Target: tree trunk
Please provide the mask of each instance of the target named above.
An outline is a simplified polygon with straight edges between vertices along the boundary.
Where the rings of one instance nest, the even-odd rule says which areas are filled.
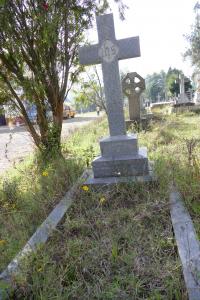
[[[56,129],[55,132],[55,142],[59,150],[61,151],[61,135],[63,119],[63,101],[59,100],[59,101],[55,110],[53,110],[53,123]]]
[[[53,118],[52,122],[48,122],[48,118],[44,118],[44,111],[41,116],[39,114],[39,124],[41,136],[42,151],[41,152],[45,160],[47,160],[50,158],[57,156],[62,156],[61,149],[61,133],[62,129],[63,113],[63,103],[64,102],[61,101],[57,102],[56,107],[52,107]]]

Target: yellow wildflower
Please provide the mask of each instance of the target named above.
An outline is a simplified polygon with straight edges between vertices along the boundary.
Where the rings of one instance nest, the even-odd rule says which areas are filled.
[[[6,240],[0,240],[0,246],[4,246],[6,244]]]
[[[99,201],[101,205],[106,201],[106,198],[105,197],[101,197]]]
[[[41,272],[42,271],[42,267],[41,267],[37,269],[37,272]]]
[[[87,185],[83,185],[85,186],[82,186],[82,190],[85,191],[89,191],[89,187]]]
[[[47,171],[43,171],[42,174],[42,176],[47,177],[49,175]]]

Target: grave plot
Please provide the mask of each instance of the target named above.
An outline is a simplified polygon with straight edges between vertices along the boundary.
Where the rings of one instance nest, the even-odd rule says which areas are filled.
[[[171,224],[169,204],[169,187],[172,182],[179,186],[181,181],[188,189],[188,183],[183,178],[189,175],[193,183],[199,179],[200,169],[198,154],[195,157],[195,148],[198,142],[191,129],[191,137],[188,131],[193,115],[181,119],[174,116],[157,119],[146,131],[139,133],[139,140],[135,134],[126,134],[124,115],[122,101],[122,93],[119,74],[118,60],[128,58],[140,56],[139,42],[138,37],[120,40],[116,40],[115,36],[113,15],[97,16],[99,44],[80,48],[80,60],[82,64],[102,63],[102,67],[106,100],[108,112],[109,137],[100,140],[101,155],[92,161],[93,173],[93,178],[85,183],[78,191],[71,208],[58,228],[53,234],[46,245],[42,245],[34,255],[30,256],[26,263],[22,266],[19,275],[11,277],[13,289],[8,296],[17,299],[33,297],[37,298],[80,299],[119,299],[124,298],[147,299],[187,299],[188,297],[178,254]],[[93,148],[92,142],[97,142],[103,129],[99,130],[97,125],[93,138],[82,156],[79,146],[77,149],[81,159],[85,156],[85,162],[87,166],[97,153]],[[147,152],[138,146],[145,144],[150,151],[150,156],[155,162],[155,172],[158,179],[156,183],[152,180]],[[107,189],[92,191],[92,184],[94,188],[99,181],[109,185]],[[77,160],[77,154],[74,146],[71,154],[67,147],[67,153],[72,155],[68,161]],[[48,179],[43,187],[43,192],[47,191],[49,184]],[[198,201],[191,206],[198,213]],[[48,177],[48,170],[43,170],[42,176]],[[143,177],[143,185],[137,182],[139,177]],[[125,177],[127,182],[122,185],[116,183],[122,182]],[[112,188],[110,183],[114,177],[115,184]],[[73,174],[73,170],[68,170],[69,174]],[[55,185],[51,180],[53,191]]]
[[[70,209],[63,220],[46,245],[40,248],[37,254],[31,257],[28,266],[24,268],[15,282],[15,296],[18,300],[22,298],[29,299],[33,294],[36,300],[40,298],[49,299],[57,298],[62,299],[158,299],[187,299],[180,261],[178,257],[169,214],[168,195],[167,189],[162,186],[139,185],[126,184],[93,193],[89,187],[83,186],[79,190]]]
[[[194,222],[197,233],[199,235],[198,222],[199,218],[197,197],[198,193],[197,182],[191,175],[196,169],[189,167],[188,154],[185,139],[195,139],[199,134],[198,124],[200,117],[192,114],[177,117],[172,115],[152,122],[148,132],[139,132],[139,141],[150,149],[149,157],[155,161],[155,166],[158,182],[145,184],[121,184],[105,190],[92,191],[91,186],[81,185],[71,207],[47,243],[39,248],[38,252],[32,255],[20,275],[13,279],[14,294],[17,299],[24,298],[30,299],[31,295],[47,298],[56,297],[60,299],[74,299],[95,298],[98,294],[99,299],[130,299],[142,299],[146,298],[153,299],[188,299],[185,282],[183,276],[183,271],[179,257],[170,214],[169,195],[169,186],[172,181],[176,183],[181,192],[182,196]],[[106,123],[98,124],[99,133],[105,129]],[[190,193],[196,195],[196,202],[187,197]],[[98,138],[93,135],[91,142],[96,140],[96,146]],[[74,139],[79,145],[81,134],[78,139]]]

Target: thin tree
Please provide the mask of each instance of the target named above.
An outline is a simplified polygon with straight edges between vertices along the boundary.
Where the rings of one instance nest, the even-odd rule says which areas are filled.
[[[109,6],[108,0],[50,0],[46,1],[42,0],[0,0],[0,77],[3,82],[4,91],[11,95],[10,100],[20,111],[37,147],[44,153],[49,153],[54,149],[57,153],[61,153],[61,136],[63,113],[63,102],[81,70],[82,70],[78,63],[78,45],[84,41],[83,32],[91,26],[95,14],[103,13]],[[39,131],[35,129],[30,120],[26,110],[24,99],[36,105]],[[123,12],[125,7],[121,0],[115,0],[119,5],[121,17],[123,17]],[[52,123],[48,122],[47,111],[50,107],[53,117]]]

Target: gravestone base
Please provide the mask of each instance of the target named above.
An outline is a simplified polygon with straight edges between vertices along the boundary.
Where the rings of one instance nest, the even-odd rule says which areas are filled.
[[[179,95],[178,103],[181,104],[185,104],[190,102],[190,100],[189,100],[187,95],[184,93],[183,93]]]
[[[100,178],[95,178],[94,175],[93,170],[88,168],[87,173],[89,176],[87,180],[84,184],[96,187],[101,186],[105,186],[114,185],[122,183],[147,183],[156,182],[156,179],[153,172],[153,168],[152,167],[153,163],[150,162],[148,165],[148,169],[149,171],[147,175],[131,176],[104,177]]]
[[[144,129],[146,128],[153,117],[153,114],[151,113],[149,114],[147,114],[140,117],[140,119],[128,120],[124,121],[126,122],[126,130],[129,130],[131,127],[137,125],[135,126],[142,125],[140,126]]]
[[[96,178],[107,177],[128,176],[132,176],[147,175],[149,171],[148,168],[148,161],[146,148],[140,148],[138,152],[138,154],[126,155],[110,157],[106,157],[100,156],[95,159],[92,163],[93,170],[95,179]]]
[[[145,182],[152,181],[152,172],[149,163],[147,155],[147,149],[144,147],[138,148],[138,142],[136,134],[126,134],[128,135],[113,136],[105,138],[100,141],[101,156],[97,157],[92,163],[93,170],[91,175],[85,184],[102,185],[100,184],[107,185],[115,183],[134,181]]]

